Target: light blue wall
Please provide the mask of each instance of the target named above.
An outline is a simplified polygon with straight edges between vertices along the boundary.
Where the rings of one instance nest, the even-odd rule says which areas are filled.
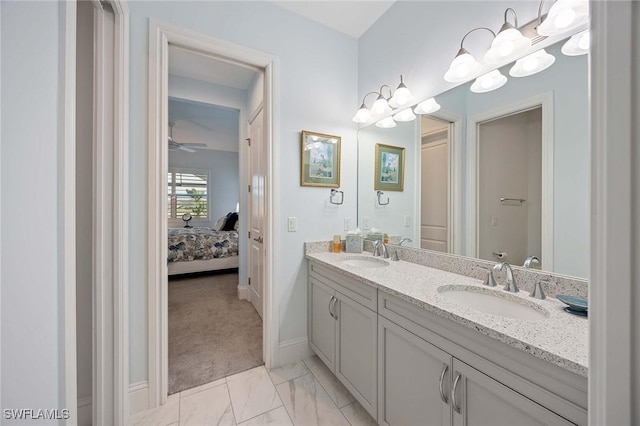
[[[60,408],[62,376],[61,305],[60,253],[59,217],[59,177],[61,172],[58,163],[62,150],[61,130],[64,124],[61,120],[60,74],[59,61],[62,26],[59,20],[60,5],[56,2],[3,2],[1,6],[1,108],[2,112],[0,177],[2,198],[0,250],[1,254],[1,362],[1,408]],[[23,424],[25,421],[8,421],[3,418],[2,424]],[[55,422],[39,421],[44,425]]]
[[[462,36],[470,29],[481,25],[498,30],[502,22],[504,8],[510,6],[502,2],[396,2],[359,40],[359,92],[361,96],[383,83],[394,84],[402,72],[408,86],[419,100],[435,95],[443,110],[469,116],[542,93],[554,90],[554,143],[554,268],[556,272],[588,278],[589,268],[589,217],[590,172],[587,56],[567,57],[560,53],[558,45],[546,49],[557,58],[555,65],[542,73],[522,79],[511,78],[503,88],[486,94],[474,94],[468,90],[468,84],[449,90],[456,84],[445,82],[443,76],[458,48]],[[479,58],[486,51],[492,36],[479,33],[470,35],[464,46]],[[527,22],[537,15],[537,2],[522,1],[514,5],[522,22]],[[463,141],[462,164],[466,165],[466,117],[462,124]],[[466,183],[466,170],[463,166],[462,179]],[[502,67],[501,72],[508,76],[508,67]],[[464,200],[461,211],[466,211]],[[463,187],[463,199],[467,189]],[[463,236],[466,227],[463,223]]]
[[[130,241],[130,383],[147,380],[147,274],[146,270],[147,210],[148,29],[149,18],[220,38],[277,56],[280,74],[277,78],[276,106],[277,120],[275,124],[278,167],[275,171],[273,186],[276,191],[275,268],[275,294],[279,302],[280,342],[306,336],[306,264],[303,258],[303,241],[329,239],[333,234],[342,232],[344,216],[356,218],[356,128],[351,120],[357,96],[357,40],[265,2],[157,2],[135,1],[129,3],[131,15],[130,184]],[[343,206],[329,204],[329,189],[300,187],[300,133],[302,129],[342,136],[342,189],[346,192]],[[287,216],[298,217],[298,233],[286,232]]]

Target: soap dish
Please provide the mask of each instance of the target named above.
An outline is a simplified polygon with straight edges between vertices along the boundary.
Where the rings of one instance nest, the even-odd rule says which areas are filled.
[[[557,299],[569,306],[563,309],[568,313],[580,316],[588,316],[588,303],[587,299],[574,296],[564,295],[556,295]]]

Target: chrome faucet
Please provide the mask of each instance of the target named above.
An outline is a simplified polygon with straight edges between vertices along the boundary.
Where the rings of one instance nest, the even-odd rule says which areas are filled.
[[[513,276],[513,272],[511,267],[507,262],[503,262],[496,264],[493,268],[494,271],[501,271],[505,268],[507,269],[506,274],[507,272],[507,277],[506,284],[504,288],[505,291],[514,292],[518,292],[519,290],[516,284],[515,277]]]
[[[523,267],[528,269],[530,268],[532,264],[537,263],[535,264],[541,265],[540,259],[536,256],[531,256],[527,257],[523,265]]]
[[[391,259],[393,261],[400,261],[398,253],[399,249],[396,249]],[[412,242],[412,239],[408,238],[402,238],[398,244],[399,248],[405,241],[408,242]]]
[[[380,240],[376,240],[374,244],[373,256],[381,256],[386,259],[390,258],[389,257],[388,251],[386,245]]]

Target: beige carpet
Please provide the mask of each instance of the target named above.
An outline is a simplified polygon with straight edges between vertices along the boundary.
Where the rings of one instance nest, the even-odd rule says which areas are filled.
[[[249,302],[237,298],[238,273],[225,273],[170,279],[168,290],[168,310],[169,394],[201,385],[263,364],[262,357],[262,320]]]

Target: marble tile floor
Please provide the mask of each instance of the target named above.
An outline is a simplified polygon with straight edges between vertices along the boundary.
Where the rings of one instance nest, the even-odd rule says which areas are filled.
[[[188,426],[231,425],[254,426],[263,425],[286,426],[316,426],[329,425],[361,426],[377,425],[364,409],[344,387],[317,356],[310,358],[269,371],[262,366],[171,395],[164,406],[133,415],[130,419],[129,426]]]

